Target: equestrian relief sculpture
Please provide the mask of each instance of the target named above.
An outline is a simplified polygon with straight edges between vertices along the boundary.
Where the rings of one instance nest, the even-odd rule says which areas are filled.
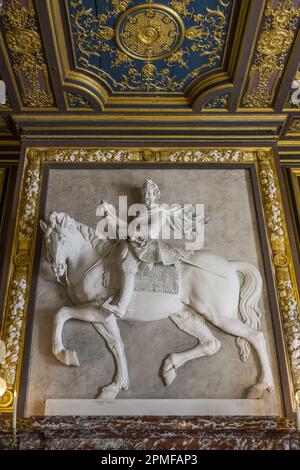
[[[208,221],[191,206],[175,204],[169,206],[159,203],[160,193],[158,186],[152,180],[146,180],[141,189],[142,203],[127,229],[127,222],[118,218],[114,207],[103,200],[96,211],[103,217],[95,230],[75,220],[65,213],[52,211],[46,221],[41,220],[40,225],[45,237],[47,259],[51,265],[58,282],[65,285],[72,304],[59,309],[54,318],[52,352],[59,362],[68,366],[79,366],[77,353],[64,347],[62,335],[66,321],[74,319],[90,322],[105,340],[116,361],[116,370],[112,382],[102,388],[98,398],[115,398],[122,389],[128,390],[129,385],[127,363],[117,321],[133,320],[147,322],[170,318],[180,330],[196,338],[198,342],[196,346],[185,352],[172,352],[164,361],[162,367],[162,377],[166,387],[172,384],[180,367],[191,360],[216,354],[222,345],[213,335],[208,327],[208,323],[235,337],[239,356],[243,362],[248,358],[251,346],[256,350],[260,363],[257,382],[247,391],[247,398],[261,398],[273,389],[273,379],[264,334],[259,330],[261,313],[258,305],[262,290],[262,278],[256,266],[244,261],[229,261],[203,249],[203,227]],[[172,238],[161,237],[162,232],[178,234]],[[177,236],[183,225],[185,229],[183,239]]]

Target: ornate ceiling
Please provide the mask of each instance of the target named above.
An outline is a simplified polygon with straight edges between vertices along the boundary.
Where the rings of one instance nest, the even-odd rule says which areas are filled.
[[[0,15],[0,79],[5,81],[7,89],[7,103],[0,105],[0,114],[15,137],[43,139],[50,135],[57,140],[77,136],[131,140],[135,137],[152,141],[170,138],[200,140],[249,139],[276,140],[287,146],[299,138],[300,88],[299,66],[300,62],[300,0],[122,0],[5,0]]]
[[[235,30],[231,20],[234,2],[230,0],[225,1],[217,0],[191,1],[165,0],[155,4],[152,0],[130,0],[119,2],[95,0],[89,1],[80,0],[76,2],[67,0],[66,5],[69,29],[76,66],[80,70],[98,77],[109,92],[134,93],[178,93],[182,94],[196,82],[202,74],[222,69],[228,41],[231,37],[230,30]]]

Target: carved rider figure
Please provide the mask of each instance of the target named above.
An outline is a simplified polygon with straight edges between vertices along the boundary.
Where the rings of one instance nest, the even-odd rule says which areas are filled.
[[[127,242],[119,243],[121,282],[120,289],[115,297],[111,297],[105,302],[104,307],[115,314],[119,317],[124,317],[134,290],[135,278],[138,268],[140,262],[148,263],[149,269],[152,269],[154,263],[161,263],[164,265],[173,265],[180,261],[181,258],[190,254],[186,249],[171,244],[160,239],[160,235],[163,227],[167,226],[175,231],[179,229],[182,233],[182,217],[185,217],[183,205],[174,205],[170,208],[158,203],[160,196],[160,192],[157,184],[152,181],[147,179],[142,187],[142,198],[143,206],[139,214],[134,220],[135,233],[130,233]],[[110,217],[109,205],[105,202],[101,204],[105,211],[106,217]],[[192,231],[192,227],[185,224],[185,235],[187,230]],[[120,225],[123,222],[118,218],[116,222]],[[202,224],[206,222],[205,218],[201,217]]]

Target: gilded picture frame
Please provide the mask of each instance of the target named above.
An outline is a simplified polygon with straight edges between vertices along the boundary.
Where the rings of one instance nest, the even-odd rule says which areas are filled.
[[[25,340],[37,234],[45,165],[52,164],[56,166],[89,164],[124,165],[129,168],[140,167],[145,164],[168,165],[194,165],[198,166],[213,165],[216,169],[238,165],[255,171],[262,217],[266,235],[268,255],[272,269],[275,294],[280,316],[278,329],[281,339],[283,356],[286,372],[283,382],[286,393],[289,397],[290,406],[286,408],[288,415],[297,409],[297,397],[300,393],[300,326],[299,295],[284,212],[273,150],[272,148],[158,148],[54,148],[27,148],[25,152],[22,171],[22,176],[12,254],[5,303],[4,318],[1,337],[6,346],[6,361],[1,367],[1,376],[6,380],[7,390],[0,400],[0,412],[12,412],[14,391],[19,392]]]

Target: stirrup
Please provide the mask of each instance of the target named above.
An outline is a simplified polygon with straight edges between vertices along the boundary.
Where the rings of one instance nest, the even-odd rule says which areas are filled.
[[[117,306],[118,305],[111,304],[111,302],[113,299],[113,297],[109,297],[103,304],[102,306],[106,309],[113,313],[120,318],[121,318],[125,315],[126,311],[126,309],[123,309]]]

